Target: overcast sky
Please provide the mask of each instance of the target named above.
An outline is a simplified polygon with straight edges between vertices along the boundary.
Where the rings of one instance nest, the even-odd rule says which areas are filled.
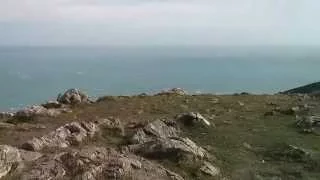
[[[315,0],[0,0],[0,45],[320,45],[320,0]]]

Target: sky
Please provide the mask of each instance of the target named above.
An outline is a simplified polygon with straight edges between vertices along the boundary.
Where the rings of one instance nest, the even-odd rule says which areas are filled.
[[[55,45],[316,45],[320,45],[320,0],[315,0],[0,0],[0,46],[19,46],[24,45],[28,46]]]

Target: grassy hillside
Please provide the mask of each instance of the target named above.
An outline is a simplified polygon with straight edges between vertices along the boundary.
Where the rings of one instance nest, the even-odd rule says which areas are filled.
[[[319,93],[320,91],[320,82],[315,82],[317,83],[314,83],[303,86],[292,89],[282,92],[284,94],[294,94],[301,93],[306,94]]]
[[[320,179],[320,168],[317,154],[320,153],[320,137],[314,134],[305,134],[295,127],[295,113],[284,113],[290,108],[307,104],[312,105],[312,113],[317,113],[319,106],[318,100],[301,98],[297,96],[277,95],[226,95],[222,96],[208,95],[187,96],[171,95],[161,96],[131,96],[113,97],[109,96],[101,98],[99,102],[88,105],[75,106],[72,113],[64,114],[57,117],[38,117],[26,122],[13,121],[17,124],[23,124],[24,128],[9,129],[5,128],[0,129],[1,133],[0,140],[1,144],[18,146],[35,136],[41,136],[68,122],[85,120],[98,118],[117,117],[124,123],[126,137],[118,137],[107,131],[86,143],[109,147],[121,148],[125,143],[135,130],[131,124],[139,124],[143,125],[159,118],[172,119],[177,115],[186,112],[198,112],[215,125],[209,128],[196,128],[184,129],[184,134],[215,156],[215,164],[220,167],[224,177],[231,180],[289,179]],[[186,179],[212,179],[212,177],[201,175],[195,169],[167,161],[157,161],[181,175]],[[303,155],[292,155],[291,150],[286,148],[291,146],[300,147],[313,153],[312,159],[305,160]],[[283,110],[269,115],[274,109]],[[298,115],[307,115],[306,112],[302,112]],[[43,126],[46,128],[36,128],[36,126]]]

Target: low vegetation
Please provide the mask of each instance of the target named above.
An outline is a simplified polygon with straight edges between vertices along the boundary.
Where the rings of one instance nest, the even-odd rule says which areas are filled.
[[[152,159],[170,170],[179,174],[185,179],[199,179],[203,180],[216,179],[244,180],[279,179],[297,179],[315,180],[320,178],[320,155],[320,149],[319,136],[314,133],[303,133],[296,125],[296,116],[307,116],[319,113],[320,107],[319,99],[307,96],[291,95],[252,95],[248,94],[226,95],[191,95],[163,94],[155,96],[142,95],[138,96],[110,96],[102,97],[96,103],[73,105],[71,113],[63,113],[54,117],[34,117],[30,121],[25,119],[21,121],[13,118],[5,122],[14,123],[15,127],[1,128],[0,143],[4,144],[19,147],[25,142],[31,139],[46,134],[67,123],[78,121],[84,121],[108,118],[120,119],[123,129],[116,129],[105,128],[93,138],[70,148],[78,148],[90,145],[105,147],[111,147],[122,151],[125,146],[129,144],[130,139],[138,129],[143,127],[149,123],[159,119],[170,121],[175,121],[180,114],[191,112],[198,112],[212,124],[208,127],[202,126],[179,126],[181,136],[189,138],[213,156],[208,160],[221,170],[221,176],[213,177],[201,172],[201,162],[196,161],[173,161],[166,159]],[[309,109],[301,111],[303,106]],[[40,125],[46,128],[39,128]]]

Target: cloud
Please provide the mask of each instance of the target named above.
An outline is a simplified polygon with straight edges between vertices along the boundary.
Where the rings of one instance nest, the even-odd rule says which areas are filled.
[[[254,17],[258,17],[265,13],[272,16],[280,8],[268,8],[268,4],[270,5],[274,4],[275,0],[262,1],[258,3],[254,0],[245,0],[241,1],[237,0],[196,0],[198,1],[188,0],[183,1],[181,0],[159,0],[155,1],[139,0],[116,0],[107,0],[105,1],[99,0],[29,0],[0,0],[0,20],[15,21],[60,21],[64,20],[69,21],[91,21],[102,22],[122,20],[165,20],[169,21],[192,18],[191,20],[195,19],[201,21],[203,18],[215,20],[218,18],[226,19],[226,20],[238,17],[240,20],[246,18],[254,20]],[[210,23],[219,23],[219,21],[212,22]]]
[[[288,43],[306,41],[318,41],[320,38],[317,32],[320,28],[316,20],[320,18],[320,3],[316,0],[219,0],[0,0],[0,22],[10,24],[6,27],[0,27],[0,33],[5,32],[13,37],[18,37],[22,39],[35,38],[40,35],[49,39],[51,34],[54,40],[58,39],[75,42],[89,40],[108,41],[98,37],[109,35],[107,39],[132,42],[142,41],[142,37],[146,37],[157,41],[172,42],[171,38],[178,38],[181,43],[190,42],[204,43],[214,41],[221,44],[221,41],[238,42],[248,41],[254,43]],[[24,36],[16,27],[15,23],[25,24]],[[2,35],[4,40],[8,41],[7,35]],[[34,35],[32,31],[39,31]]]

